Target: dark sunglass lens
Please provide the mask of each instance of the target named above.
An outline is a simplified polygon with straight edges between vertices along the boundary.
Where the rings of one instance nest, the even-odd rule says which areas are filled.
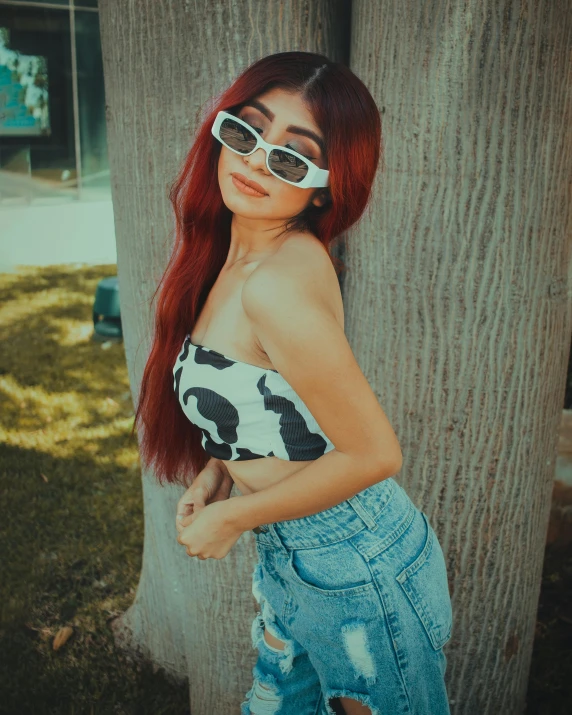
[[[256,146],[256,136],[253,132],[242,125],[229,119],[224,119],[220,126],[220,138],[231,148],[235,151],[241,153],[249,153]]]
[[[308,172],[308,165],[303,161],[293,154],[287,151],[277,150],[272,150],[269,156],[269,164],[272,171],[279,176],[294,183],[298,183],[304,179]]]

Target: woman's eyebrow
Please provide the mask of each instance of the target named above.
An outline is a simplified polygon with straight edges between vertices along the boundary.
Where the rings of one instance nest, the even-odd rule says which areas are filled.
[[[326,155],[325,144],[322,138],[314,132],[305,128],[293,125],[289,125],[285,131],[305,136],[313,140],[320,148],[324,157]],[[261,102],[255,99],[247,101],[243,106],[251,106],[257,109],[261,112],[271,121],[274,119],[274,113],[265,105]]]

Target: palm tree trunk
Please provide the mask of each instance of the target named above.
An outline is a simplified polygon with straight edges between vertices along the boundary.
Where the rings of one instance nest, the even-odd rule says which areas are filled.
[[[167,262],[174,223],[166,190],[187,150],[203,104],[232,82],[242,69],[260,57],[279,51],[298,49],[323,53],[335,60],[347,62],[349,4],[343,0],[286,0],[280,3],[210,0],[179,1],[137,0],[99,0],[105,83],[110,163],[126,356],[133,396],[137,394],[151,336],[150,298]],[[173,515],[182,488],[159,488],[151,474],[142,474],[145,515],[145,533],[142,571],[134,603],[115,625],[117,642],[128,650],[150,660],[176,676],[189,677],[192,715],[239,712],[239,705],[251,684],[255,653],[251,646],[250,627],[257,608],[249,586],[256,557],[252,533],[245,533],[224,560],[191,560],[177,542]]]
[[[572,325],[571,279],[572,73],[572,6],[564,2],[525,3],[509,0],[470,0],[462,2],[403,0],[353,1],[350,67],[368,84],[383,114],[387,171],[379,172],[370,215],[352,231],[347,243],[344,297],[348,340],[398,434],[405,460],[399,480],[434,525],[447,556],[454,611],[453,637],[446,647],[451,711],[456,715],[517,715],[524,706],[535,624]]]

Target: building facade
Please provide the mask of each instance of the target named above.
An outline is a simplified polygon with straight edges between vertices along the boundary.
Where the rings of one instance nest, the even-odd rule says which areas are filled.
[[[60,0],[40,1],[0,0],[0,271],[15,263],[110,262],[116,260],[105,118],[105,98],[97,0]]]

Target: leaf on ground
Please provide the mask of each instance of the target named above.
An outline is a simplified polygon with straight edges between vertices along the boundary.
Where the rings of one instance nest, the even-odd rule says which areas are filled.
[[[69,639],[73,633],[73,629],[69,626],[61,627],[56,635],[53,642],[53,650],[57,650],[63,646]]]

